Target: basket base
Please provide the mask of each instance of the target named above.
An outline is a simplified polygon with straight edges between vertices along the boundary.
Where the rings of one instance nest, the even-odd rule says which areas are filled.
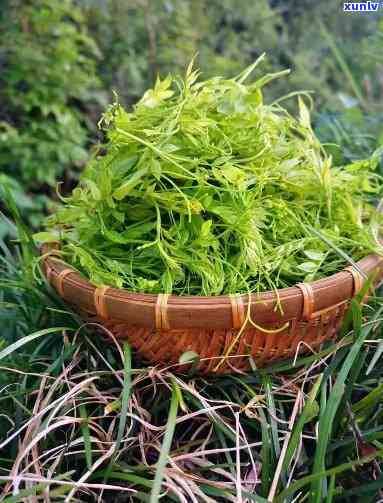
[[[144,359],[152,364],[163,367],[173,366],[172,371],[185,371],[185,365],[178,364],[182,354],[188,351],[196,353],[199,357],[196,367],[201,374],[217,374],[232,373],[238,371],[246,372],[252,370],[251,358],[258,368],[263,367],[278,360],[293,358],[298,354],[309,353],[317,350],[324,342],[335,338],[343,320],[347,305],[342,305],[331,311],[309,321],[290,321],[286,327],[271,326],[265,327],[268,332],[252,328],[243,330],[240,334],[238,330],[233,329],[229,330],[190,329],[184,330],[159,330],[135,327],[113,320],[95,320],[108,330],[119,340],[127,339],[137,353]]]

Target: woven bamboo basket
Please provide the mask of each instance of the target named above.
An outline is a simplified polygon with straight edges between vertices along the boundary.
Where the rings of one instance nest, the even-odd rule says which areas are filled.
[[[208,297],[140,294],[110,287],[96,287],[58,258],[53,247],[44,247],[44,270],[47,278],[65,302],[71,305],[88,321],[98,322],[118,339],[127,339],[140,356],[151,363],[166,366],[174,364],[173,370],[182,369],[178,364],[180,356],[188,350],[199,355],[198,370],[202,373],[222,373],[251,370],[251,358],[259,368],[277,360],[289,358],[301,353],[316,351],[326,341],[335,338],[351,300],[362,287],[366,277],[374,274],[375,285],[383,278],[383,256],[369,255],[357,263],[358,269],[349,267],[329,277],[310,283],[302,283],[292,287],[262,294]]]

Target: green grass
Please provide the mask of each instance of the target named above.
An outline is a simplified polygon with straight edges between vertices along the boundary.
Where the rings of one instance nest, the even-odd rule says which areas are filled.
[[[277,364],[251,373],[209,378],[177,375],[174,367],[164,370],[145,366],[133,356],[127,343],[122,350],[95,333],[65,308],[46,284],[30,281],[33,253],[8,254],[3,242],[1,307],[0,314],[12,323],[2,323],[2,346],[0,350],[0,451],[0,481],[4,501],[22,501],[29,497],[37,501],[47,497],[52,501],[162,501],[177,502],[226,501],[282,502],[355,501],[356,497],[371,502],[379,500],[383,485],[381,462],[383,453],[382,360],[382,300],[378,296],[362,311],[355,302],[340,342],[324,347],[320,353]]]

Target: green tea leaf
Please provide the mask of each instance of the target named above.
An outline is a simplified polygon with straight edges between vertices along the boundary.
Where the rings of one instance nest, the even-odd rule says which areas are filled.
[[[185,77],[169,76],[155,84],[129,112],[118,101],[108,108],[101,122],[107,138],[103,154],[90,161],[78,185],[57,212],[48,219],[48,230],[57,231],[65,259],[96,284],[128,288],[132,291],[186,295],[215,295],[270,290],[291,286],[300,281],[311,281],[336,272],[371,252],[382,253],[382,248],[376,240],[377,231],[383,222],[383,216],[375,210],[371,195],[377,198],[383,193],[383,181],[375,170],[377,156],[345,166],[335,168],[311,129],[309,110],[302,98],[298,98],[299,118],[294,118],[279,105],[265,103],[262,94],[263,86],[287,72],[260,75],[252,82],[247,81],[262,57],[233,80],[216,76],[204,82],[198,80],[199,72],[190,65]]]

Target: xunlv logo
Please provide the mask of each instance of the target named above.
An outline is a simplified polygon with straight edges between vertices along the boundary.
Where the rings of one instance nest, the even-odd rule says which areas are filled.
[[[343,11],[347,12],[374,12],[378,10],[379,8],[379,2],[373,2],[369,1],[367,2],[348,2],[344,3]]]

